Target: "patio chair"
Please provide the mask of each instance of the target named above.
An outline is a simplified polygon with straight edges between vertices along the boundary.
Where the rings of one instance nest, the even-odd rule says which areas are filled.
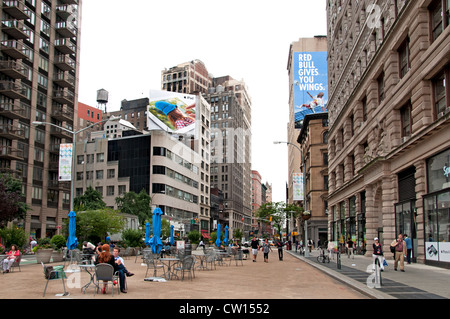
[[[208,266],[208,262],[211,266],[211,271],[214,264],[214,269],[216,269],[216,265],[215,260],[216,262],[216,256],[214,251],[212,250],[210,251],[209,251],[205,260],[206,264],[206,269]]]
[[[150,255],[152,255],[152,252],[150,248],[145,248],[142,252],[142,259],[144,263],[146,259],[149,258]]]
[[[157,260],[150,250],[150,253],[144,261],[147,265],[147,268],[145,277],[147,277],[147,274],[149,269],[153,269],[153,276],[156,277],[158,268],[159,269],[162,269],[164,273],[164,277],[166,276],[164,265],[160,264],[158,264]]]
[[[119,272],[114,272],[114,268],[111,264],[101,263],[96,265],[95,272],[95,279],[97,288],[96,293],[100,287],[100,282],[106,283],[108,285],[110,282],[112,287],[111,291],[113,296],[114,286],[114,282],[117,282],[116,283],[118,294],[120,294],[120,286],[118,283],[119,278],[118,273]]]
[[[184,280],[184,276],[185,272],[189,272],[188,273],[191,279],[191,281],[194,275],[194,270],[195,256],[189,255],[184,257],[182,261],[174,268],[176,272],[178,278],[178,272],[182,272],[181,273],[182,282]]]
[[[142,250],[142,248],[136,248],[135,263],[137,262],[138,256],[141,256]]]
[[[14,268],[18,267],[20,272],[21,272],[20,263],[22,258],[22,254],[23,253],[19,252],[19,256],[15,259],[14,263],[11,265],[10,272],[13,272],[14,270]]]
[[[238,261],[240,261],[242,266],[243,266],[243,254],[244,256],[242,249],[241,251],[240,249],[236,251],[234,255],[233,253],[233,261],[234,259],[236,263],[236,267],[238,265]],[[230,262],[231,264],[231,259]]]
[[[62,281],[64,292],[64,296],[68,295],[68,294],[65,287],[64,279],[65,279],[64,267],[63,265],[61,269],[56,269],[52,266],[45,266],[43,262],[41,262],[41,264],[43,268],[44,275],[47,281],[46,282],[45,288],[44,290],[43,297],[45,297],[46,290],[48,285],[49,281],[53,280],[57,280],[61,279]]]

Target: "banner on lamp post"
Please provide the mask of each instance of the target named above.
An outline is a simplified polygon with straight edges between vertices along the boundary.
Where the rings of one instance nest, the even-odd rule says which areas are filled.
[[[293,176],[293,200],[295,201],[299,201],[304,199],[303,182],[303,174],[301,173],[294,173]]]
[[[59,175],[59,181],[71,181],[72,179],[72,164],[73,148],[73,144],[60,144],[59,161],[59,172],[58,177]]]

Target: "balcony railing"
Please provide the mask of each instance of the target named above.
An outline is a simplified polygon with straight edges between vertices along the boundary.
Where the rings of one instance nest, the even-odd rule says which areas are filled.
[[[14,119],[18,119],[29,120],[31,115],[31,106],[23,102],[17,102],[17,101],[13,103],[4,102],[0,102],[0,115],[1,115]]]
[[[17,40],[23,39],[27,39],[28,35],[25,33],[26,29],[23,24],[23,23],[18,20],[2,20],[2,31]]]
[[[67,72],[58,72],[54,74],[54,82],[58,85],[62,87],[74,87],[75,83],[75,77],[69,73]]]
[[[55,105],[55,103],[52,107],[52,117],[53,117],[60,121],[73,121],[74,117],[74,111],[66,105]]]
[[[10,139],[24,139],[25,137],[25,129],[21,129],[11,124],[0,123],[0,136]]]
[[[25,59],[29,57],[31,49],[20,42],[16,40],[3,40],[5,41],[1,41],[1,51],[5,54],[15,59]]]
[[[14,79],[21,79],[26,78],[25,69],[22,64],[23,63],[12,60],[8,60],[10,61],[0,61],[0,72]]]
[[[56,39],[54,43],[57,50],[64,54],[74,54],[76,50],[76,48],[75,44],[71,43],[70,40],[70,39],[63,38],[59,38],[61,39]]]
[[[23,11],[24,5],[24,1],[22,0],[3,0],[3,11],[4,11],[15,19],[20,20],[28,19],[30,17]]]
[[[12,160],[23,160],[23,150],[18,149],[11,146],[0,146],[0,158],[2,158]]]
[[[15,81],[0,81],[0,94],[2,94],[11,98],[14,99],[26,98],[25,90],[23,86],[14,82]]]
[[[75,69],[76,64],[74,60],[70,58],[71,57],[67,54],[59,54],[55,56],[54,63],[57,67],[63,71],[70,71]]]
[[[61,103],[62,104],[74,104],[75,99],[74,95],[70,91],[64,90],[55,90],[53,93],[53,99],[57,102]]]
[[[75,27],[73,26],[71,22],[63,21],[59,21],[61,22],[57,22],[55,26],[56,31],[63,37],[66,38],[71,38],[76,36],[77,35],[77,31]]]

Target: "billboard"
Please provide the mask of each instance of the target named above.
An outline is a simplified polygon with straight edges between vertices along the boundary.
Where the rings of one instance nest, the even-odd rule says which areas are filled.
[[[59,181],[71,181],[72,179],[72,164],[73,148],[73,144],[60,144],[59,159]]]
[[[148,129],[151,130],[162,130],[173,133],[186,134],[195,134],[197,96],[194,95],[165,91],[150,90],[149,103],[147,115]]]
[[[295,129],[301,129],[305,115],[319,113],[328,112],[327,108],[328,96],[328,78],[327,55],[327,52],[294,52],[293,62],[294,68],[294,103]]]

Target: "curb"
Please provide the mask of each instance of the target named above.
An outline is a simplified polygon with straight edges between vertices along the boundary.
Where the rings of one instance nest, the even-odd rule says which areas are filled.
[[[375,288],[371,288],[355,280],[330,269],[319,264],[315,262],[313,262],[302,256],[297,255],[289,251],[287,251],[290,255],[308,264],[325,273],[331,277],[347,285],[372,299],[397,299],[397,298],[377,290]]]

